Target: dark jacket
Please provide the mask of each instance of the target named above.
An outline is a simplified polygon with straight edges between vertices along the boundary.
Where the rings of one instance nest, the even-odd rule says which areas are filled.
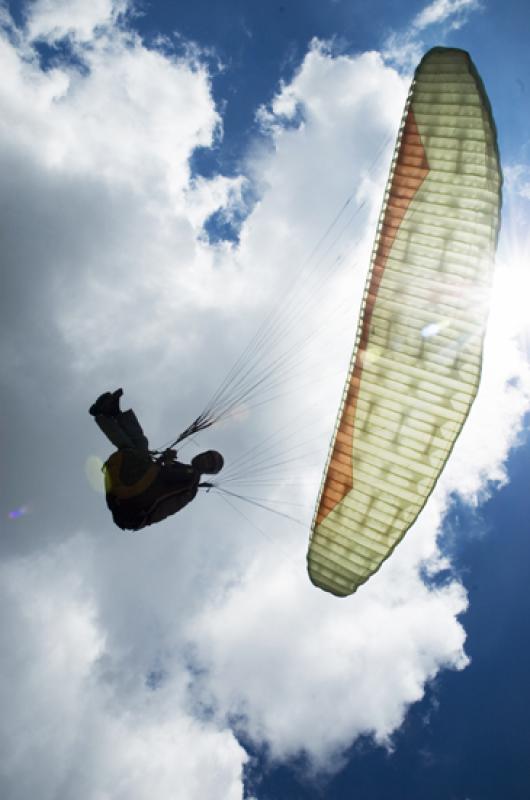
[[[164,464],[156,462],[143,450],[123,449],[115,452],[104,465],[106,496],[107,503],[116,525],[123,529],[137,530],[162,520],[180,510],[196,496],[201,475],[192,466],[175,461]]]

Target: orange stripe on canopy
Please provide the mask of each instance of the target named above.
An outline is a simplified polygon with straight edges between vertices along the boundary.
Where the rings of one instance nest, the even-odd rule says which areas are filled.
[[[345,459],[343,448],[339,445],[345,426],[351,431],[352,421],[355,417],[357,399],[364,359],[368,342],[373,311],[388,256],[400,225],[415,195],[421,186],[429,171],[428,161],[414,117],[413,111],[409,108],[402,134],[402,138],[389,195],[386,211],[379,235],[376,254],[364,312],[363,323],[354,367],[329,465],[332,470],[340,462],[342,475],[347,469],[348,479],[339,481],[335,478],[332,471],[327,474],[316,519],[317,526],[353,487],[353,466],[352,462],[353,438],[349,437],[348,454]]]

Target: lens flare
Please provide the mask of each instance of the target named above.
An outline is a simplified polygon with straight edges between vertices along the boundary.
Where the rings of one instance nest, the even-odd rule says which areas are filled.
[[[102,472],[103,462],[98,456],[90,455],[85,462],[85,474],[92,489],[97,492],[103,494],[105,493],[104,484],[104,477]]]
[[[422,338],[430,338],[438,334],[440,330],[439,324],[435,323],[430,323],[423,328],[421,332]]]
[[[27,506],[22,506],[12,510],[8,512],[8,518],[12,520],[18,519],[27,514],[29,510]]]

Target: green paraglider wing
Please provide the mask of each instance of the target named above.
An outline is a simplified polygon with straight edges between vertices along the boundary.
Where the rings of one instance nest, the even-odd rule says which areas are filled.
[[[502,182],[495,127],[483,84],[467,52],[437,47],[426,54],[415,72],[397,141],[365,289],[355,345],[313,521],[308,557],[309,578],[319,587],[340,596],[351,594],[380,567],[419,515],[433,489],[467,417],[478,388],[499,219]]]

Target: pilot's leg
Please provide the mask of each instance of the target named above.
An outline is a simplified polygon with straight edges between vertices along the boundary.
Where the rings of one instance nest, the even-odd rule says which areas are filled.
[[[117,419],[122,429],[132,442],[134,447],[137,449],[147,451],[149,447],[148,439],[145,435],[141,426],[133,410],[129,409],[128,411],[122,412],[118,415]]]
[[[148,441],[135,414],[132,410],[122,412],[119,406],[120,397],[124,394],[121,388],[111,392],[106,392],[99,396],[95,403],[90,407],[89,412],[95,419],[97,424],[113,445],[119,449],[129,448],[148,451]]]
[[[118,449],[134,449],[135,445],[132,439],[120,423],[118,418],[102,414],[95,415],[95,420],[98,426],[113,445]]]

